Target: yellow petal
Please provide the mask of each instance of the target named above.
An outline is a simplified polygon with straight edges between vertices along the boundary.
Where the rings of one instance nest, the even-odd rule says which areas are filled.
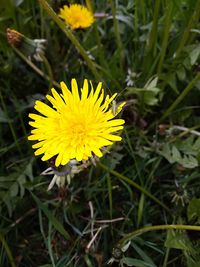
[[[76,102],[79,102],[80,100],[78,89],[77,81],[74,79],[73,78],[71,82],[72,94]]]
[[[102,157],[103,155],[99,148],[94,147],[93,149],[92,149],[95,155],[99,157]]]
[[[87,98],[88,94],[88,80],[86,79],[84,79],[84,81],[81,95],[81,99],[84,100]]]
[[[50,159],[54,156],[55,156],[55,154],[45,153],[43,157],[42,158],[41,157],[42,161],[46,161]]]
[[[49,106],[44,103],[40,101],[36,101],[35,108],[37,111],[46,116],[49,117],[57,118],[58,117],[58,113],[53,109],[49,107]]]
[[[61,82],[60,84],[62,91],[64,100],[66,104],[70,103],[71,100],[72,102],[73,97],[70,91],[64,82]]]
[[[122,138],[120,136],[108,134],[104,134],[106,135],[103,135],[103,137],[109,140],[114,141],[121,141]]]

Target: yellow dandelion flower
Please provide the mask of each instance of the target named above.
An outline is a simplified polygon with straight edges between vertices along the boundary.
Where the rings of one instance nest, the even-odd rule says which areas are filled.
[[[60,12],[59,17],[63,19],[67,25],[68,25],[72,28],[70,29],[86,28],[92,25],[94,21],[94,17],[93,15],[86,7],[79,4],[71,4],[70,6],[64,5],[63,8],[60,8]]]
[[[43,115],[33,114],[29,114],[29,117],[34,120],[28,123],[36,129],[31,130],[31,134],[28,139],[38,142],[32,146],[36,149],[35,155],[43,155],[42,160],[47,161],[56,155],[55,165],[56,167],[67,164],[71,159],[75,159],[78,161],[86,160],[94,155],[101,157],[103,156],[101,149],[106,146],[113,144],[113,142],[121,140],[121,137],[115,134],[115,132],[123,129],[124,119],[113,119],[121,110],[125,103],[120,104],[117,109],[117,113],[113,115],[112,108],[109,106],[117,94],[115,94],[111,97],[108,95],[104,98],[104,90],[100,81],[95,91],[91,82],[90,83],[91,88],[89,91],[89,84],[87,79],[84,80],[83,87],[80,94],[76,80],[72,78],[71,85],[71,91],[69,90],[64,82],[60,82],[62,94],[58,94],[54,88],[51,89],[52,95],[47,95],[46,97],[50,102],[52,104],[53,108],[40,101],[36,101],[34,108]]]

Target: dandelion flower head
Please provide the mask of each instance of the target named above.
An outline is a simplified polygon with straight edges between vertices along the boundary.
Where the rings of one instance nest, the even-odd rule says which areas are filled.
[[[64,5],[62,9],[61,7],[60,10],[59,17],[63,19],[67,25],[68,25],[72,28],[71,29],[85,28],[89,27],[93,24],[94,20],[94,16],[93,15],[85,6],[78,4],[71,4],[70,6]]]
[[[52,95],[47,95],[46,97],[52,105],[52,107],[38,100],[35,104],[35,109],[41,114],[29,114],[29,117],[33,120],[28,123],[36,129],[31,130],[31,135],[27,138],[37,142],[32,146],[36,150],[34,155],[43,155],[41,160],[45,161],[55,157],[55,166],[66,165],[71,159],[75,159],[78,161],[87,160],[94,155],[101,157],[103,156],[102,149],[103,147],[111,145],[116,141],[120,141],[121,137],[116,134],[116,132],[123,129],[124,119],[116,119],[115,117],[121,110],[125,103],[119,104],[115,115],[112,111],[111,103],[117,94],[114,94],[111,98],[108,94],[105,98],[101,82],[98,83],[96,90],[94,90],[92,83],[85,79],[80,94],[76,80],[72,78],[71,85],[71,92],[67,87],[65,83],[61,82],[61,87],[62,93],[59,94],[54,88],[51,89]]]

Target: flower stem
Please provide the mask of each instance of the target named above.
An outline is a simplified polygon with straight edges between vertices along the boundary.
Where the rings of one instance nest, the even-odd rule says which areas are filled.
[[[153,21],[151,30],[147,44],[147,51],[152,51],[154,56],[155,54],[156,47],[157,41],[157,36],[158,26],[159,14],[161,2],[161,0],[156,0],[155,3],[154,13],[153,17]]]
[[[120,246],[124,246],[122,245],[127,242],[137,236],[150,231],[165,230],[175,229],[178,230],[187,230],[200,231],[200,226],[188,225],[181,225],[171,224],[169,225],[161,225],[147,226],[136,230],[128,234],[127,234],[118,242]]]
[[[42,71],[32,62],[22,53],[18,50],[20,49],[18,49],[13,46],[12,45],[13,50],[29,65],[37,74],[49,81],[51,82],[49,83],[53,82],[51,83],[58,88],[60,88],[60,85],[55,81],[51,81],[52,77],[50,77],[47,75]]]
[[[187,43],[187,42],[191,42],[191,29],[196,26],[196,23],[198,23],[200,15],[200,0],[196,1],[196,5],[194,7],[194,11],[192,15],[191,14],[190,19],[186,28],[185,28],[183,33],[182,38],[178,47],[176,51],[175,57],[177,58],[180,54],[183,49]]]
[[[120,180],[124,181],[129,184],[131,185],[150,198],[155,202],[161,206],[170,214],[171,214],[171,210],[162,202],[157,198],[150,193],[142,187],[136,183],[132,180],[125,176],[115,171],[110,169],[106,166],[100,162],[98,164],[101,168],[117,177]]]
[[[75,36],[70,29],[67,28],[65,24],[58,16],[50,6],[45,0],[38,0],[42,6],[48,14],[55,22],[65,34],[76,48],[79,52],[88,65],[88,66],[94,75],[96,79],[100,81],[101,79],[101,78],[96,69],[95,65],[92,61],[87,54],[87,53],[83,47],[81,45],[78,40]]]
[[[152,68],[153,68],[156,66],[154,65],[157,60],[156,58],[157,58],[156,52],[157,48],[158,29],[159,13],[161,4],[161,0],[155,0],[155,5],[152,24],[151,31],[150,31],[148,39],[146,43],[145,51],[145,55],[143,61],[143,72],[145,79],[148,77],[149,77],[149,71],[152,72]]]
[[[43,55],[41,55],[41,57],[48,73],[49,81],[50,84],[49,85],[50,90],[53,86],[53,74],[51,66],[49,62],[45,56]]]
[[[120,68],[122,72],[123,70],[123,65],[124,61],[123,48],[121,37],[120,35],[118,23],[116,13],[116,9],[115,2],[112,0],[110,0],[111,7],[113,19],[114,26],[114,30],[116,38],[117,44],[118,49],[120,58]]]
[[[173,17],[172,15],[173,11],[173,1],[169,1],[169,3],[167,7],[165,20],[165,24],[162,43],[161,49],[160,58],[158,65],[158,69],[157,72],[159,77],[161,72],[162,71],[164,59],[166,54],[168,42],[170,31],[170,29]]]

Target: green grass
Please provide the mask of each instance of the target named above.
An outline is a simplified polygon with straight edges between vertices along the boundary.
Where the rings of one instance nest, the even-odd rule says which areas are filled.
[[[57,15],[59,8],[68,1],[23,0],[9,1],[1,0],[0,8],[0,156],[0,267],[67,267],[106,267],[109,260],[113,266],[173,266],[199,267],[200,263],[200,235],[199,231],[200,215],[200,200],[199,196],[200,180],[199,170],[200,154],[200,104],[200,76],[199,67],[200,51],[199,34],[200,0],[110,1],[86,1],[87,6],[96,13],[102,13],[102,18],[97,18],[95,23],[88,29],[72,31],[67,28]],[[117,102],[125,100],[127,104],[121,116],[127,122],[122,133],[122,141],[112,146],[96,166],[90,166],[72,179],[70,183],[60,189],[55,185],[51,191],[47,189],[52,177],[40,175],[49,165],[34,157],[30,142],[26,139],[31,129],[28,123],[28,113],[33,111],[34,102],[38,99],[43,100],[52,85],[59,90],[59,82],[64,81],[69,85],[72,78],[76,78],[81,87],[84,78],[92,80],[95,85],[102,80],[107,94],[118,93]],[[6,28],[13,28],[31,39],[46,39],[47,43],[42,62],[38,62],[20,46],[14,48],[8,44],[6,37]]]

